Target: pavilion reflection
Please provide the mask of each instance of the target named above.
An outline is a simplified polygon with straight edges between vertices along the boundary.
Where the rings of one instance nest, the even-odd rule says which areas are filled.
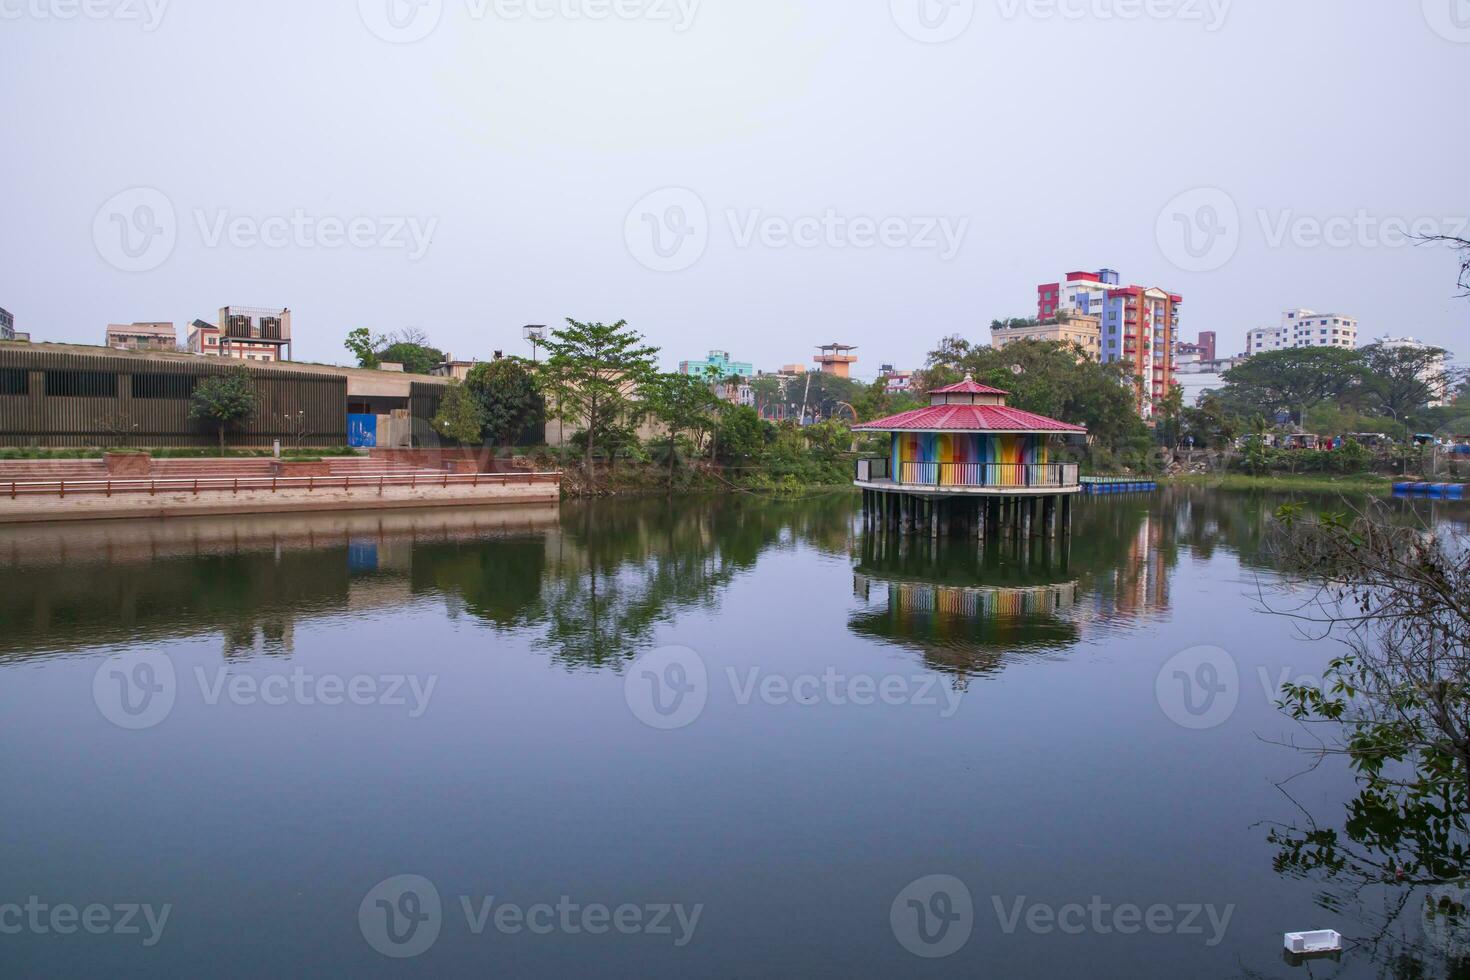
[[[997,672],[1016,656],[1037,656],[1071,648],[1082,635],[1075,614],[1081,593],[1079,580],[1070,573],[1070,543],[1065,539],[1005,540],[966,547],[943,541],[911,541],[897,548],[881,538],[864,539],[854,577],[854,592],[861,605],[848,622],[853,633],[892,642],[919,652],[932,669],[954,675],[956,686],[963,687],[971,677]]]

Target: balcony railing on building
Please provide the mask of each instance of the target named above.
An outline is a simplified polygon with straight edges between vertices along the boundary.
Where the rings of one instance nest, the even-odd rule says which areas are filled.
[[[1074,463],[1045,463],[1041,464],[900,462],[896,474],[889,458],[866,458],[857,461],[857,481],[865,483],[890,484],[896,487],[950,487],[958,489],[1065,489],[1080,487],[1080,467]]]

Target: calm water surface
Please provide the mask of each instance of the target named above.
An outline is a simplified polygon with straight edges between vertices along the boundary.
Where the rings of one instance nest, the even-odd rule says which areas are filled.
[[[1287,620],[1261,612],[1260,590],[1276,584],[1261,539],[1276,498],[1181,491],[1082,502],[1070,548],[867,539],[848,496],[784,503],[745,498],[518,509],[0,529],[0,765],[0,907],[0,974],[7,976],[439,975],[1181,977],[1440,975],[1457,939],[1424,927],[1417,895],[1277,873],[1274,826],[1341,825],[1353,781],[1330,766],[1281,786],[1306,760],[1275,742],[1301,734],[1272,704],[1281,681],[1319,674],[1339,648],[1301,638]],[[1283,931],[1332,927],[1362,943],[1337,962],[1288,965],[1279,954]],[[121,908],[135,903],[168,920],[119,934]],[[95,936],[53,908],[100,905]],[[1423,517],[1464,524],[1465,508],[1425,509]]]

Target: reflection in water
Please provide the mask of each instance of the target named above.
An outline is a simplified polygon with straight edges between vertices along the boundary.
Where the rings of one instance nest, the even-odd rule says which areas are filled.
[[[1177,488],[1151,497],[1081,501],[1072,537],[1062,540],[966,542],[862,535],[848,494],[791,502],[742,496],[669,502],[630,501],[506,508],[192,519],[0,528],[0,562],[8,585],[0,594],[0,661],[216,633],[226,657],[289,656],[302,621],[408,609],[428,603],[500,631],[525,631],[553,661],[572,669],[618,667],[650,644],[656,627],[688,609],[714,610],[737,577],[755,572],[761,557],[806,548],[855,562],[859,604],[850,617],[850,630],[918,651],[934,668],[963,678],[996,669],[1002,657],[1061,651],[1170,610],[1169,580],[1185,552],[1202,561],[1225,548],[1249,567],[1267,568],[1261,536],[1280,498]],[[1428,516],[1464,520],[1465,504]],[[1415,501],[1404,508],[1446,508],[1444,503]]]
[[[970,677],[1002,669],[1005,659],[1069,650],[1093,631],[1101,635],[1139,619],[1161,615],[1169,610],[1169,577],[1179,558],[1180,509],[1188,506],[1187,496],[1157,498],[1085,500],[1077,509],[1073,535],[1054,539],[992,538],[982,543],[880,536],[864,538],[857,546],[856,592],[865,605],[848,624],[855,633],[887,640],[918,650],[932,668],[956,675],[956,686],[964,686]]]

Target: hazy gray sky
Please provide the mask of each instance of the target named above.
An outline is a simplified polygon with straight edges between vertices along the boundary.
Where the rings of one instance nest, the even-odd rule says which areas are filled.
[[[1214,328],[1228,353],[1290,305],[1359,315],[1365,336],[1411,333],[1470,357],[1470,301],[1455,298],[1456,262],[1448,251],[1401,244],[1403,223],[1461,234],[1469,211],[1462,104],[1470,77],[1470,0],[488,0],[0,0],[1,302],[36,339],[99,343],[108,321],[213,319],[222,304],[292,307],[299,359],[345,361],[348,330],[418,327],[461,358],[522,350],[522,323],[626,318],[664,349],[666,366],[720,347],[765,369],[811,358],[820,342],[856,343],[867,377],[884,361],[912,368],[948,332],[987,342],[992,317],[1033,313],[1036,285],[1070,269],[1118,268],[1126,280],[1182,292],[1185,336]]]

